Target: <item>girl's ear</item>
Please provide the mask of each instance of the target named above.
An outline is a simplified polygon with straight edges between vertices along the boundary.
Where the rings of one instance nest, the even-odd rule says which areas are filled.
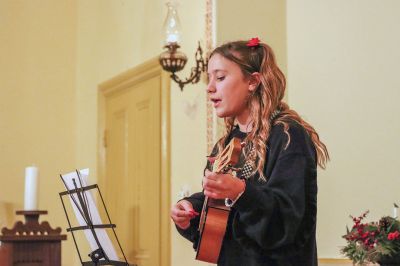
[[[249,80],[249,90],[250,92],[254,92],[258,87],[261,81],[261,76],[259,72],[254,72],[250,75]]]

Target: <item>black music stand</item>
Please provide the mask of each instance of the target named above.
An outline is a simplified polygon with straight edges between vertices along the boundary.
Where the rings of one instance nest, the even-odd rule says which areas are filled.
[[[137,266],[135,265],[130,265],[127,260],[117,236],[115,230],[116,225],[112,223],[99,188],[97,184],[87,186],[83,186],[80,173],[77,169],[77,178],[72,178],[73,184],[73,188],[69,187],[68,186],[66,181],[61,174],[60,176],[67,190],[59,193],[60,197],[68,223],[69,227],[66,232],[71,232],[82,266],[112,265],[115,266]],[[96,229],[111,229],[118,244],[120,250],[124,258],[124,261],[111,260],[103,248],[95,230]],[[108,219],[109,224],[93,224],[91,212],[86,194],[86,192],[96,188],[99,194],[106,214]],[[95,241],[98,249],[93,250],[88,255],[92,261],[83,261],[78,246],[74,233],[76,231],[81,231],[84,230],[89,230]],[[85,225],[81,226],[72,227],[70,219],[65,205],[63,199],[66,195],[70,197],[75,207],[79,212],[85,222]]]

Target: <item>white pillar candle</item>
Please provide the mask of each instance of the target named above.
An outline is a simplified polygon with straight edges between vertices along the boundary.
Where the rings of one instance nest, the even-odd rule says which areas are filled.
[[[398,206],[395,202],[394,204],[393,213],[393,218],[397,218],[397,212]]]
[[[37,210],[38,208],[38,203],[37,199],[38,193],[38,168],[34,166],[30,166],[25,168],[25,184],[24,205],[24,210]]]

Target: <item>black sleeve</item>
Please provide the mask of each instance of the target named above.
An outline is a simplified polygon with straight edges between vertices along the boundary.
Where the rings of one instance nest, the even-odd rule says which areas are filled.
[[[197,241],[198,237],[198,229],[200,217],[200,215],[191,220],[190,222],[190,226],[188,229],[184,230],[176,226],[178,232],[184,237],[190,241],[194,243],[194,248],[196,248]],[[205,197],[204,193],[202,192],[197,192],[199,193],[195,193],[188,197],[183,198],[182,200],[185,200],[190,201],[195,211],[201,214]],[[203,171],[203,176],[205,173],[205,169],[211,170],[212,166],[212,165],[208,159],[205,167]],[[218,150],[217,145],[218,144],[214,145],[213,149],[210,155],[211,157],[216,155]]]
[[[299,126],[291,126],[289,130],[290,138],[290,144],[286,146],[288,138],[281,127],[270,134],[268,161],[265,171],[267,182],[246,181],[246,190],[233,207],[237,210],[233,223],[234,235],[244,245],[249,244],[268,251],[286,246],[294,243],[305,218],[306,210],[309,199],[308,193],[312,193],[316,203],[316,188],[310,190],[308,186],[317,184],[308,181],[316,177],[315,153],[312,143],[304,129]],[[316,213],[312,213],[313,216],[314,220]]]
[[[199,225],[200,215],[191,220],[190,222],[190,226],[188,229],[184,230],[176,226],[178,232],[184,237],[195,244],[193,246],[196,250],[197,246],[197,242],[199,235],[198,229]],[[204,193],[202,192],[197,192],[199,193],[195,193],[188,197],[181,199],[184,200],[188,200],[192,205],[195,211],[201,214],[205,197]],[[216,156],[218,152],[218,148],[217,144],[215,144],[210,155],[210,157]],[[205,170],[207,169],[211,171],[212,169],[212,164],[208,159],[205,167],[203,171],[203,175],[205,174]]]
[[[194,248],[196,248],[197,241],[198,237],[198,229],[200,217],[200,215],[192,219],[191,219],[189,228],[185,230],[182,229],[177,226],[176,227],[178,232],[184,237],[190,241],[194,243]],[[182,200],[186,200],[190,202],[192,205],[194,210],[200,214],[201,213],[205,196],[202,192],[198,192],[188,197],[183,198]]]

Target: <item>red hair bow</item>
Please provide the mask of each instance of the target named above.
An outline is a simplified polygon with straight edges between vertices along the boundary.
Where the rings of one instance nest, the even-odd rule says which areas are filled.
[[[246,45],[249,47],[255,47],[259,46],[260,42],[260,39],[257,37],[253,38],[251,38],[247,43]]]

